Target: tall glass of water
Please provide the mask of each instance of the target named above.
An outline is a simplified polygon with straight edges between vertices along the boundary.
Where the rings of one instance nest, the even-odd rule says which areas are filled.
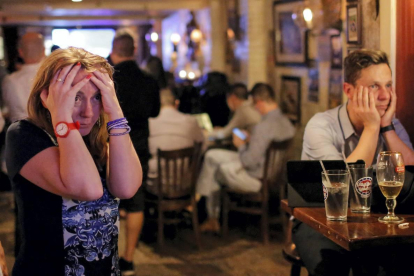
[[[403,221],[403,218],[395,216],[394,210],[396,205],[396,198],[399,194],[402,189],[405,177],[405,168],[401,152],[385,151],[379,153],[377,160],[377,171],[376,173],[378,184],[382,193],[386,199],[386,204],[388,211],[387,215],[378,219],[380,222],[387,223],[399,223]]]
[[[350,176],[348,171],[344,170],[327,170],[326,172],[322,172],[322,180],[324,196],[326,214],[327,220],[340,221],[346,221],[347,219],[348,202],[349,192],[349,182]]]

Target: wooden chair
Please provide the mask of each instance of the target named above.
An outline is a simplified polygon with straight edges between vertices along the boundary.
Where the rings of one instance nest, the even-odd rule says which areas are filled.
[[[158,226],[158,233],[157,240],[159,249],[162,250],[164,242],[164,224],[176,224],[182,221],[183,217],[175,217],[171,218],[165,216],[165,212],[182,212],[187,206],[192,206],[192,221],[197,247],[201,249],[200,237],[200,233],[197,214],[197,206],[195,198],[195,187],[198,174],[198,170],[201,151],[201,143],[196,143],[194,147],[177,150],[167,151],[158,150],[158,176],[155,180],[153,185],[155,189],[147,189],[148,195],[146,198],[146,203],[156,208],[158,215],[156,219]],[[150,220],[153,218],[147,218]]]
[[[276,190],[282,196],[284,187],[281,182],[288,155],[287,153],[291,146],[293,140],[289,140],[281,142],[272,142],[267,149],[265,161],[263,178],[261,179],[262,187],[260,191],[256,193],[247,193],[230,189],[230,188],[224,186],[221,191],[222,193],[222,201],[223,207],[222,211],[223,221],[222,233],[225,238],[228,234],[228,215],[229,211],[234,211],[262,216],[261,217],[261,231],[264,245],[267,245],[269,241],[269,192],[272,190]],[[244,203],[254,203],[246,206]],[[240,204],[241,201],[244,204]]]

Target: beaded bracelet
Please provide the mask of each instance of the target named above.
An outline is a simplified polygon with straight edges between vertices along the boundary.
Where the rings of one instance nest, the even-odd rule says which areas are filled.
[[[107,129],[109,136],[119,136],[124,135],[130,133],[131,129],[129,125],[127,124],[128,122],[125,117],[108,122],[107,125]],[[121,133],[109,133],[111,132],[109,131],[113,129],[126,129],[126,131]]]
[[[107,129],[108,129],[113,125],[121,123],[127,123],[129,122],[125,119],[127,118],[120,118],[115,120],[114,120],[107,123]]]

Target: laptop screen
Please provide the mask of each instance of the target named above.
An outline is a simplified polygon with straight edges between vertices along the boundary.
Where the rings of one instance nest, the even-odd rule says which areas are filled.
[[[192,114],[192,116],[196,118],[198,125],[202,128],[208,131],[209,132],[213,131],[213,128],[211,120],[208,114],[206,113],[202,113],[200,114]]]

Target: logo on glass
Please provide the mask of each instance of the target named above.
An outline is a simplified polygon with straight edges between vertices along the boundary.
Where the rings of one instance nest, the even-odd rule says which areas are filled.
[[[403,166],[399,166],[395,167],[395,172],[398,173],[404,173],[405,171],[405,167]]]
[[[358,180],[355,185],[356,189],[356,190],[358,193],[362,198],[366,198],[370,197],[371,193],[372,182],[372,178],[370,177],[363,177]]]
[[[328,191],[325,185],[323,184],[322,183],[323,189],[324,199],[325,201],[328,197]]]

